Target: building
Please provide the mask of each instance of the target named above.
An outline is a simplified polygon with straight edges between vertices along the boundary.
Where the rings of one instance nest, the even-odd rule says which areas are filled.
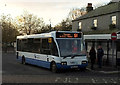
[[[114,28],[120,29],[120,2],[112,2],[104,6],[99,7],[93,10],[92,4],[90,3],[88,3],[87,10],[86,9],[87,13],[86,14],[72,21],[72,30],[74,31],[79,30],[77,29],[84,31],[82,32],[86,32],[96,30],[96,31],[99,30],[97,31],[102,30],[109,30],[111,28],[115,29]]]
[[[105,54],[103,58],[104,64],[111,65],[115,64],[113,65],[115,66],[120,65],[120,31],[119,33],[120,27],[120,1],[116,2],[112,2],[104,6],[99,7],[93,10],[92,3],[88,3],[87,10],[86,8],[87,13],[84,15],[72,21],[72,30],[75,31],[80,30],[84,33],[85,33],[84,37],[86,45],[87,52],[89,53],[91,47],[94,46],[97,51],[98,44],[99,45],[101,45],[104,51],[104,55]],[[112,49],[112,43],[113,43],[111,39],[111,33],[107,33],[103,34],[99,33],[101,31],[105,31],[103,30],[107,31],[105,32],[114,30],[117,29],[115,32],[116,32],[118,37],[117,36],[117,40],[116,40],[114,45],[114,49]],[[112,50],[114,50],[114,57],[112,57]],[[95,32],[98,31],[98,35],[93,33]],[[85,34],[88,33],[87,35]],[[89,58],[89,55],[88,56]]]

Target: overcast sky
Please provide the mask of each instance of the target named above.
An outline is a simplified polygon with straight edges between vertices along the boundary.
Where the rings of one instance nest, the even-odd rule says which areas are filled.
[[[66,18],[67,17],[70,10],[70,9],[75,8],[79,8],[88,6],[87,5],[87,3],[93,3],[93,7],[94,6],[98,4],[102,4],[110,2],[112,0],[0,0],[0,16],[1,14],[1,13],[10,14],[14,17],[18,16],[22,14],[23,14],[23,10],[27,10],[28,12],[33,13],[33,14],[43,18],[46,24],[49,24],[49,19],[51,19],[52,26],[54,26],[59,23],[61,22],[61,20]]]

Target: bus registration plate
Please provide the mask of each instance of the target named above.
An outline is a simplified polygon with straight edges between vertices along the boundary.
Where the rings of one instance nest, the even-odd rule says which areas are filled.
[[[78,68],[78,66],[71,66],[71,68]]]

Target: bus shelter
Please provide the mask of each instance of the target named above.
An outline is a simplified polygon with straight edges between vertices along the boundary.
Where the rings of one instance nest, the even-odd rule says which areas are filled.
[[[85,42],[87,51],[88,55],[92,46],[95,47],[96,53],[97,51],[97,49],[99,45],[101,45],[104,51],[103,61],[103,65],[112,65],[116,66],[120,65],[120,32],[118,32],[117,35],[117,40],[114,41],[115,45],[114,43],[114,49],[112,47],[112,45],[111,34],[100,34],[88,35],[84,35]],[[112,51],[113,49],[114,50],[114,54],[112,56]],[[89,59],[89,54],[88,57]]]

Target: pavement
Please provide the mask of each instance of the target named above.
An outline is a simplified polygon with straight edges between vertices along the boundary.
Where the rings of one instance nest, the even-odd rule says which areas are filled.
[[[102,68],[99,68],[97,64],[94,65],[94,70],[91,69],[91,64],[89,62],[87,69],[88,70],[95,72],[98,72],[107,74],[120,73],[120,66],[115,66],[107,65],[103,65]]]

